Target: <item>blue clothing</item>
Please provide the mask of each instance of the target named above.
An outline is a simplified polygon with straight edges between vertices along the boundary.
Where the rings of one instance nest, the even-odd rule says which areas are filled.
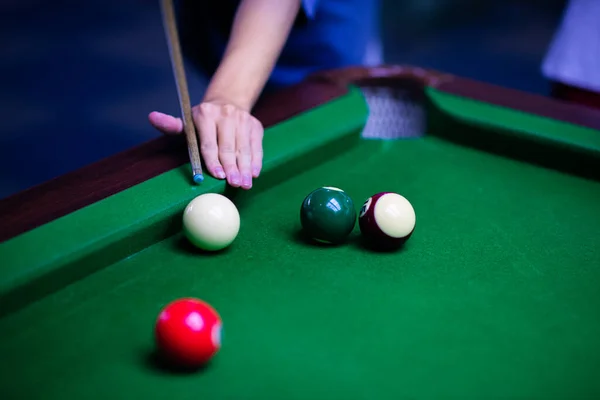
[[[596,92],[600,92],[600,0],[570,0],[567,4],[561,23],[552,40],[542,65],[543,74],[550,80]]]
[[[302,80],[310,73],[319,70],[364,64],[371,44],[378,41],[379,33],[379,0],[303,0],[301,10],[279,59],[265,89],[266,91],[291,85]],[[207,2],[195,0],[181,0],[179,7],[179,17],[180,33],[184,54],[198,68],[209,76],[215,71],[226,47],[239,0],[220,0]]]

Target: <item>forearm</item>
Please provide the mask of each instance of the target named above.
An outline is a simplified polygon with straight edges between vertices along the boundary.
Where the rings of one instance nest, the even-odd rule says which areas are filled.
[[[233,25],[230,39],[223,58],[209,85],[204,101],[224,101],[235,105],[249,111],[255,103],[271,73],[285,43],[300,7],[300,0],[243,0],[240,4]]]

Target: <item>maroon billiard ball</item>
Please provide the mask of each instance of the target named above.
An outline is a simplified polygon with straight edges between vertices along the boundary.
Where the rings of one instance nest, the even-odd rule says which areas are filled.
[[[213,307],[201,300],[193,298],[182,298],[167,304],[161,311],[157,319],[155,327],[155,339],[160,354],[170,363],[178,367],[191,368],[201,367],[211,360],[220,348],[222,323],[219,315]]]
[[[414,209],[410,202],[400,194],[392,192],[382,192],[369,197],[364,203],[359,214],[359,225],[362,236],[368,244],[377,248],[390,250],[400,248],[411,236],[414,231],[416,222],[416,217]]]

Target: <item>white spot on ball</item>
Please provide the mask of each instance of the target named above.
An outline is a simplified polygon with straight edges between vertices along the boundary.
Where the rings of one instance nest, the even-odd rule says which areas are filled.
[[[222,335],[222,326],[219,322],[213,326],[211,333],[211,339],[214,346],[218,348],[221,347]]]

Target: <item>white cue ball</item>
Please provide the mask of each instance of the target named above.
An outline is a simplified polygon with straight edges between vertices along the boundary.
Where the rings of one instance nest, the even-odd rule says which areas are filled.
[[[194,198],[186,207],[183,214],[183,226],[184,232],[187,238],[194,246],[207,251],[217,251],[225,248],[233,242],[239,233],[240,225],[240,217],[238,209],[232,201],[226,197],[222,195],[214,193],[207,193]]]

